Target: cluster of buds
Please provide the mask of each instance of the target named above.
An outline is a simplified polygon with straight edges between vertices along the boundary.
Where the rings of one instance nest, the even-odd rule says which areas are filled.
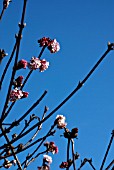
[[[46,146],[47,150],[47,152],[52,152],[53,154],[57,154],[58,152],[58,148],[55,144],[54,142],[46,142],[45,141],[44,146]]]
[[[5,53],[6,52],[2,49],[0,49],[0,63],[1,63],[3,58],[9,54]]]
[[[55,53],[59,51],[60,49],[60,45],[57,41],[56,39],[51,40],[51,39],[47,37],[44,37],[39,40],[38,41],[38,42],[41,48],[42,47],[44,46],[48,48],[51,53]]]
[[[59,167],[62,169],[67,168],[68,168],[73,164],[73,160],[71,159],[70,159],[66,162],[62,162]],[[76,160],[79,159],[79,154],[77,152],[74,156],[75,161]]]
[[[25,60],[23,59],[21,60],[17,63],[16,70],[22,69],[26,69],[26,68],[28,64],[29,63]]]
[[[69,166],[69,162],[62,162],[60,166],[58,166],[62,169],[70,167]]]
[[[67,123],[65,121],[66,118],[62,115],[57,115],[56,119],[54,123],[56,125],[57,125],[58,130],[59,129],[62,129],[66,127]]]
[[[10,98],[9,99],[11,102],[15,102],[16,100],[28,97],[28,94],[30,93],[20,90],[16,87],[15,89],[10,92]]]
[[[49,66],[49,61],[48,63],[45,59],[41,60],[38,58],[34,57],[33,56],[28,64],[28,68],[32,70],[34,70],[39,69],[41,73],[42,72],[45,71]]]
[[[15,167],[16,163],[16,160],[8,161],[10,160],[5,159],[3,165],[4,168],[9,169],[13,164]]]
[[[52,157],[47,155],[43,155],[43,165],[40,167],[38,167],[38,170],[50,170],[50,165],[52,162]]]
[[[78,128],[74,128],[70,131],[69,129],[65,128],[64,137],[67,138],[71,139],[72,138],[77,138],[78,134]]]
[[[4,0],[3,3],[3,7],[4,9],[8,8],[9,4],[11,1],[12,0]]]
[[[15,79],[14,83],[13,81],[14,88],[19,87],[21,87],[22,86],[23,76],[20,76],[16,79]]]

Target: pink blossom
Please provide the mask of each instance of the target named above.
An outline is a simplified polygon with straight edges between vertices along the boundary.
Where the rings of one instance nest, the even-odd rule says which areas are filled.
[[[27,92],[22,91],[24,92],[22,92],[23,94],[22,98],[24,98],[28,97],[29,93]]]
[[[44,37],[39,40],[38,41],[38,42],[41,48],[43,46],[48,46],[51,40],[50,38]]]
[[[53,40],[49,43],[48,48],[49,49],[51,53],[55,53],[59,51],[60,49],[60,45],[56,40],[55,38],[54,40]]]
[[[39,69],[40,69],[40,72],[42,72],[46,70],[49,66],[49,62],[48,62],[44,59],[42,60],[41,61],[41,65]]]
[[[11,91],[10,96],[10,101],[14,102],[15,101],[21,98],[22,98],[23,94],[22,91],[17,88],[15,88],[15,89]]]
[[[28,97],[28,92],[24,92],[20,90],[17,88],[16,88],[10,92],[10,101],[14,102],[19,99],[23,98]]]
[[[57,123],[57,128],[62,129],[66,127],[67,123],[65,121],[66,118],[62,115],[57,115],[55,122],[56,125]]]
[[[28,65],[29,69],[34,70],[38,69],[41,65],[41,62],[39,58],[33,57],[32,57],[30,61],[30,63],[28,63]]]
[[[23,59],[21,60],[17,63],[16,70],[22,69],[22,68],[26,69],[27,65],[28,64],[26,60]]]
[[[52,163],[52,157],[47,155],[43,155],[44,159],[43,157],[44,162],[46,162],[50,164]]]

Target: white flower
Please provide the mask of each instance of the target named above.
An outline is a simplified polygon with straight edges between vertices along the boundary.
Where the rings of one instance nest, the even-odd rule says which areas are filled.
[[[44,59],[42,60],[41,61],[41,65],[39,69],[40,69],[40,72],[42,72],[46,70],[46,68],[47,70],[49,66],[49,62],[48,62]]]
[[[41,62],[39,58],[33,57],[32,57],[30,61],[30,63],[28,63],[28,65],[29,69],[34,70],[38,69],[39,67],[40,69],[41,63]]]
[[[57,115],[56,119],[57,127],[57,128],[61,129],[65,127],[66,127],[67,123],[65,121],[66,118],[62,115]]]
[[[44,161],[50,164],[51,162],[52,164],[52,157],[47,155],[43,155],[44,158],[43,159]]]
[[[60,45],[55,38],[54,40],[52,40],[48,46],[48,50],[49,49],[51,53],[55,53],[59,51],[60,49]]]

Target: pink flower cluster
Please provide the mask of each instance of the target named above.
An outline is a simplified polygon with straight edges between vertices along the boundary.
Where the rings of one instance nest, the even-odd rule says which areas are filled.
[[[49,61],[48,63],[45,59],[41,60],[38,58],[34,57],[33,56],[28,64],[28,68],[32,70],[34,70],[39,69],[41,73],[42,72],[45,71],[49,66]]]
[[[58,148],[55,144],[54,142],[46,142],[45,144],[44,142],[44,146],[46,146],[47,150],[47,152],[52,152],[53,154],[57,154],[58,152]]]
[[[51,41],[52,40],[48,37],[44,37],[40,39],[39,38],[38,42],[40,46],[40,47],[47,46],[48,46]]]
[[[39,69],[41,73],[42,72],[46,70],[47,68],[48,70],[49,65],[49,61],[48,63],[45,59],[40,60],[40,59],[36,57],[32,57],[30,61],[31,62],[26,62],[28,61],[21,59],[23,60],[21,60],[17,63],[16,70],[23,69],[23,68],[26,69],[27,65],[30,70],[35,70]]]
[[[41,65],[41,62],[39,58],[33,57],[32,57],[30,61],[30,63],[28,63],[28,65],[29,69],[34,70],[39,69]]]
[[[40,47],[45,46],[47,46],[49,50],[51,53],[55,53],[59,51],[60,49],[60,45],[57,41],[56,39],[51,40],[50,38],[45,37],[41,38],[40,40],[38,40],[39,45],[40,43]]]
[[[28,97],[29,92],[28,94],[28,92],[23,92],[25,91],[20,90],[17,88],[16,88],[10,92],[10,99],[8,99],[12,102],[15,102],[16,100]]]
[[[8,8],[9,4],[10,1],[11,3],[11,0],[4,0],[3,3],[3,7],[4,9]]]
[[[62,115],[57,115],[55,122],[55,124],[56,124],[58,129],[62,129],[66,127],[67,123],[65,121],[66,118]]]
[[[60,50],[60,46],[58,42],[57,42],[55,38],[54,40],[52,40],[48,46],[48,50],[49,49],[51,53],[55,53],[59,51]]]

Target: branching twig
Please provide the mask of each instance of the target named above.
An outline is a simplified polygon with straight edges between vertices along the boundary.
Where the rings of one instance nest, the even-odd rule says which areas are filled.
[[[2,113],[1,119],[0,121],[1,123],[4,119],[4,116],[6,111],[9,99],[9,97],[12,85],[16,71],[16,68],[15,68],[17,64],[18,58],[20,47],[20,43],[23,29],[25,25],[24,24],[24,20],[26,8],[27,0],[24,0],[23,10],[22,14],[21,23],[19,25],[19,29],[20,27],[19,32],[16,39],[17,48],[16,49],[16,55],[15,59],[12,73],[10,82],[8,90],[6,99]]]
[[[39,123],[37,123],[32,127],[25,132],[22,137],[27,134],[39,125],[39,124],[44,122],[48,119],[57,111],[72,97],[82,86],[84,82],[85,83],[92,74],[96,69],[98,66],[107,55],[112,49],[112,45],[111,44],[103,55],[98,61],[95,65],[90,71],[87,75],[82,81],[81,83],[79,80],[79,83],[75,89],[60,103],[55,109],[51,112]],[[0,138],[2,135],[3,134],[0,134]]]
[[[47,93],[47,91],[44,91],[44,92],[40,98],[31,106],[25,114],[23,114],[23,116],[19,119],[17,121],[13,122],[11,126],[8,128],[6,133],[10,131],[13,127],[19,125],[19,123],[32,111],[37,105],[38,107],[38,105],[43,98],[44,98]],[[15,138],[13,142],[22,137],[24,135],[22,134],[21,136],[17,136],[17,138]],[[1,150],[3,148],[1,147],[0,147]],[[38,127],[40,124],[39,122]],[[41,121],[42,121],[42,120],[41,119]]]

